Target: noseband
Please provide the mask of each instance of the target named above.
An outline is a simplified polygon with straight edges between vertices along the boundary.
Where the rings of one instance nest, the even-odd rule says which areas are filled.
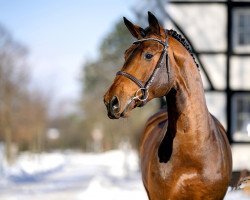
[[[163,63],[164,58],[165,56],[167,60],[168,58],[167,59],[168,52],[167,54],[168,47],[168,43],[167,32],[166,35],[166,42],[164,42],[161,40],[154,38],[147,38],[135,41],[133,44],[136,44],[141,43],[145,41],[155,41],[159,43],[164,47],[162,51],[161,55],[154,70],[149,78],[144,85],[142,82],[132,75],[124,71],[119,71],[115,74],[118,76],[118,75],[123,76],[129,79],[139,86],[139,88],[132,99],[132,100],[136,100],[140,103],[136,106],[140,107],[144,106],[149,95],[148,91],[150,86],[151,86],[159,70]],[[168,65],[166,62],[167,72],[169,76],[169,72]]]

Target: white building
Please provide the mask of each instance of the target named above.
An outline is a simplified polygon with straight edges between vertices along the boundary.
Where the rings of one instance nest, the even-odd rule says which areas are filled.
[[[228,130],[229,138],[234,142],[250,142],[250,49],[250,1],[218,1],[194,0],[190,1],[174,0],[170,1],[162,0],[148,0],[138,5],[137,11],[138,15],[143,14],[142,18],[146,18],[145,16],[148,10],[152,11],[160,20],[167,29],[176,29],[179,33],[183,32],[185,37],[189,40],[197,56],[197,59],[205,70],[201,70],[204,85],[206,91],[207,102],[210,112],[218,118]],[[181,30],[178,30],[178,25]]]

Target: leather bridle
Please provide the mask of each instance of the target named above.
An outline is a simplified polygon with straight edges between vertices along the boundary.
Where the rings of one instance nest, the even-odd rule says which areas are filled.
[[[166,57],[166,61],[167,61],[168,57],[168,43],[167,32],[166,34],[166,42],[164,42],[161,40],[154,38],[147,38],[138,40],[133,43],[134,44],[143,43],[141,42],[150,41],[155,41],[159,43],[164,47],[162,51],[161,55],[156,65],[154,70],[148,80],[143,85],[142,81],[141,81],[132,75],[124,71],[119,71],[115,74],[118,76],[118,75],[123,76],[129,79],[135,83],[139,88],[132,99],[132,100],[136,100],[140,103],[136,105],[139,107],[140,107],[144,106],[149,95],[148,91],[150,86],[151,86],[157,74],[163,63],[164,57]],[[169,67],[167,62],[166,63],[166,65],[168,76],[169,79]]]

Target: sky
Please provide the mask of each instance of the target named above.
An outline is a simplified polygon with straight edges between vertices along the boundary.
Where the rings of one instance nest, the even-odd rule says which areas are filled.
[[[53,99],[57,102],[65,100],[76,100],[79,96],[81,90],[79,81],[83,64],[88,59],[93,59],[97,56],[98,48],[102,40],[112,28],[118,20],[125,16],[133,20],[132,6],[135,5],[136,0],[69,0],[14,0],[8,1],[4,0],[0,0],[0,23],[12,34],[13,38],[28,48],[28,56],[27,60],[31,70],[32,84],[47,93],[51,94]]]

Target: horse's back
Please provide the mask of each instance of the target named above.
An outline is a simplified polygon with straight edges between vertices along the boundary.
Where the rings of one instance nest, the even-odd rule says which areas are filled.
[[[225,173],[224,175],[228,177],[228,181],[230,181],[231,177],[232,165],[232,158],[231,149],[226,133],[226,131],[222,125],[219,121],[215,116],[211,115],[213,119],[216,129],[215,134],[217,134],[217,140],[220,145],[221,153],[223,155],[221,158],[225,164],[224,166],[224,170],[223,170]],[[228,173],[227,175],[226,173],[227,171]]]
[[[141,138],[141,142],[140,149],[141,155],[143,154],[146,149],[145,148],[149,149],[148,148],[152,149],[149,146],[153,145],[155,143],[151,143],[154,141],[156,141],[160,142],[164,136],[162,132],[161,136],[159,133],[162,129],[165,124],[166,126],[167,118],[167,109],[162,109],[160,110],[149,118],[146,123],[145,126],[143,134]],[[150,143],[149,142],[149,141],[153,141]]]
[[[168,118],[167,113],[167,109],[162,109],[150,117],[146,123],[144,131],[142,136],[140,148],[141,165],[142,177],[145,188],[150,198],[149,192],[149,188],[152,188],[150,179],[153,177],[149,172],[153,169],[149,169],[151,167],[155,168],[158,164],[159,162],[157,154],[158,150],[158,148],[165,134],[162,130],[166,125],[167,127],[167,120]],[[158,183],[155,182],[156,185],[153,187],[157,187]],[[154,170],[153,171],[157,173],[158,172]],[[161,192],[165,192],[163,191],[158,191]]]

